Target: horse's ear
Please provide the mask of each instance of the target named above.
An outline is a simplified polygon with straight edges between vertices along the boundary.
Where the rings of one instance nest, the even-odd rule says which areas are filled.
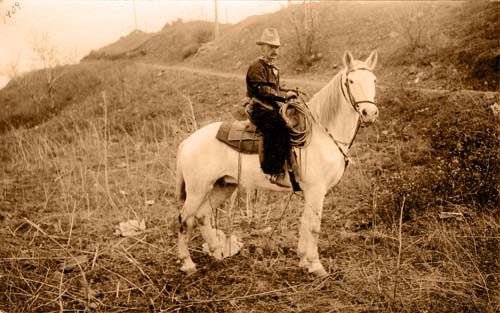
[[[378,57],[378,55],[377,50],[373,50],[369,56],[365,61],[366,65],[372,70],[374,69],[377,63]]]
[[[348,51],[346,50],[343,57],[343,61],[346,68],[350,69],[353,68],[354,64],[354,58],[352,54]]]

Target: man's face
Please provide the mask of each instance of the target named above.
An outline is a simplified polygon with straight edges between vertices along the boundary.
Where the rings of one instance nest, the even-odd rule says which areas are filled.
[[[279,46],[275,46],[264,44],[262,46],[261,44],[261,49],[263,57],[270,61],[273,61],[278,57],[279,53]]]

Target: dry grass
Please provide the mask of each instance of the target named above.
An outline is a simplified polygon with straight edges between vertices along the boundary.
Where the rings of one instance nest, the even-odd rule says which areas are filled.
[[[146,67],[131,65],[106,72],[105,94],[98,93],[75,105],[68,107],[50,121],[35,128],[13,130],[2,135],[2,187],[0,191],[1,224],[0,237],[3,242],[0,252],[0,309],[9,312],[45,312],[82,311],[115,312],[400,312],[494,312],[500,309],[498,249],[500,225],[494,215],[479,214],[466,208],[458,208],[468,216],[465,221],[439,219],[438,212],[428,212],[408,221],[404,204],[393,212],[383,201],[384,188],[378,176],[405,164],[409,149],[421,149],[398,137],[392,121],[400,117],[383,115],[390,111],[382,105],[380,122],[360,134],[352,152],[354,161],[340,185],[327,195],[319,244],[322,260],[330,276],[317,280],[299,269],[295,250],[302,199],[295,195],[287,208],[288,194],[260,193],[250,218],[243,207],[233,209],[230,225],[228,205],[217,213],[217,225],[226,231],[230,229],[241,237],[245,245],[239,255],[218,263],[201,252],[201,236],[196,235],[191,246],[194,261],[199,264],[199,271],[188,278],[179,272],[176,257],[177,205],[174,201],[174,163],[177,144],[193,130],[193,115],[200,126],[221,117],[229,120],[231,107],[243,93],[242,83],[225,79],[172,72],[159,73]],[[131,219],[146,220],[147,230],[131,239],[114,235],[118,223]]]

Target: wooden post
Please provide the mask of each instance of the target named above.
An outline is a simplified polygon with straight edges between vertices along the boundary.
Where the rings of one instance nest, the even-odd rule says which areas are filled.
[[[218,4],[217,0],[214,0],[214,12],[215,16],[214,21],[215,25],[214,26],[214,40],[217,40],[219,36],[219,31],[218,14]]]
[[[134,16],[135,29],[133,30],[137,31],[137,20],[136,7],[135,0],[133,0],[133,4]]]

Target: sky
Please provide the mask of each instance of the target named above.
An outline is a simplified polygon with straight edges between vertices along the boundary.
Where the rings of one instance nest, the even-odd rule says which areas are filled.
[[[146,32],[157,32],[167,23],[180,18],[185,21],[192,20],[213,20],[214,12],[214,0],[0,0],[0,89],[6,84],[13,67],[20,72],[42,67],[32,51],[37,42],[55,51],[57,61],[63,63],[76,63],[91,50],[99,48],[115,41],[128,34],[136,28]],[[223,23],[236,23],[249,16],[267,13],[278,10],[287,4],[287,0],[218,0],[218,9],[219,21]]]

